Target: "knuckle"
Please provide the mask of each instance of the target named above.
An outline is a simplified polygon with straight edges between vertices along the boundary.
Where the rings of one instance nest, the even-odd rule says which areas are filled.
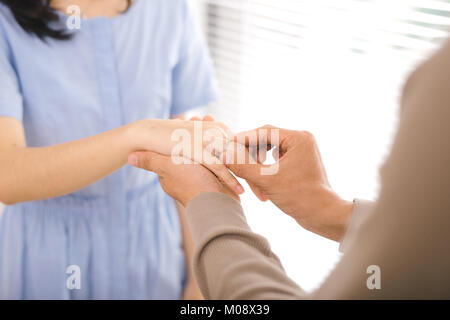
[[[151,169],[152,165],[152,162],[149,156],[145,154],[143,154],[138,157],[140,158],[139,163],[141,164],[143,168],[147,169]]]
[[[301,134],[304,139],[308,141],[314,141],[314,136],[311,132],[307,131],[301,131]]]
[[[165,177],[169,174],[166,173],[168,173],[165,167],[162,166],[158,166],[157,170],[155,167],[154,172],[156,173],[161,177]]]

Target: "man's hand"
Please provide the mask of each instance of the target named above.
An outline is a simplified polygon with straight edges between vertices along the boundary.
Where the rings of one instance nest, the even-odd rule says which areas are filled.
[[[220,192],[230,196],[239,201],[239,197],[219,180],[213,173],[203,166],[198,164],[175,164],[172,157],[152,152],[135,152],[129,156],[128,162],[132,165],[139,168],[154,172],[158,174],[161,185],[165,192],[173,198],[181,202],[186,207],[189,202],[198,195],[209,192]]]
[[[262,200],[270,200],[283,211],[292,217],[306,229],[333,240],[337,241],[341,240],[345,232],[348,220],[353,209],[353,204],[343,200],[333,191],[329,183],[319,150],[313,135],[307,132],[291,131],[270,126],[266,126],[255,130],[238,134],[235,138],[235,143],[233,147],[228,147],[226,158],[228,168],[237,176],[246,179],[254,192]],[[259,148],[259,161],[255,164],[239,164],[237,153],[248,152],[246,148]],[[275,147],[274,157],[277,161],[278,170],[272,175],[262,174],[263,170],[267,172],[270,166],[262,164],[266,150]],[[279,138],[275,142],[271,133],[278,133]]]

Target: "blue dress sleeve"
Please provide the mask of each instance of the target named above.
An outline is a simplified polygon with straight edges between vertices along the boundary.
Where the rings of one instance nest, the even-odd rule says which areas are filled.
[[[183,18],[184,20],[180,48],[180,53],[178,62],[172,72],[172,99],[171,116],[182,114],[192,109],[206,105],[215,100],[217,95],[217,89],[213,66],[203,35],[190,10],[186,0],[183,0]]]
[[[0,94],[0,116],[10,117],[18,119],[19,121],[23,121],[23,101],[20,89],[19,81],[15,70],[12,63],[11,52],[8,42],[0,21]]]

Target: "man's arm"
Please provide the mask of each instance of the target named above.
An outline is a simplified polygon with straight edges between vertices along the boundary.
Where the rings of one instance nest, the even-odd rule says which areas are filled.
[[[450,255],[448,250],[450,223],[450,166],[450,92],[447,87],[450,82],[450,41],[443,49],[417,71],[408,83],[404,96],[398,132],[390,155],[381,171],[381,189],[379,198],[373,212],[361,228],[340,263],[322,288],[315,293],[315,297],[324,298],[369,298],[446,299],[450,298]],[[367,290],[367,267],[377,265],[381,271],[381,290]]]
[[[238,203],[231,198],[237,196],[228,190],[208,171],[200,166],[175,166],[168,157],[152,153],[139,153],[139,166],[158,173],[164,189],[173,197],[183,202],[185,206],[189,203],[187,215],[197,247],[194,261],[196,277],[205,296],[211,299],[266,299],[285,298],[356,299],[399,298],[405,299],[432,298],[450,298],[450,255],[448,250],[450,223],[450,166],[450,91],[447,87],[450,80],[450,41],[435,57],[421,67],[407,86],[399,130],[390,156],[381,171],[382,176],[380,197],[372,212],[351,242],[344,257],[322,287],[310,296],[306,296],[286,275],[265,240],[250,231]],[[292,210],[289,214],[296,215],[294,210],[297,206],[295,196],[287,199],[276,198],[286,192],[267,194],[268,184],[260,190],[269,198],[279,201],[278,206]],[[297,181],[325,181],[323,175],[318,179],[308,174],[317,159],[310,158],[301,163],[304,170]],[[321,229],[320,220],[308,221],[304,219],[313,207],[313,202],[310,207],[298,206],[304,213],[297,221]],[[323,214],[322,219],[334,219],[335,214]],[[308,186],[301,186],[300,190],[313,190]],[[226,193],[229,197],[208,192]],[[294,156],[291,160],[298,163],[299,158]],[[375,274],[371,276],[367,272],[375,269]],[[372,282],[372,277],[378,277],[379,281]],[[328,207],[328,202],[324,202],[322,207]],[[292,187],[297,186],[291,178]],[[287,191],[293,189],[285,186]]]
[[[358,199],[353,200],[354,205],[353,210],[346,228],[346,231],[344,236],[340,242],[339,251],[341,252],[345,252],[347,248],[350,244],[355,238],[362,225],[363,225],[374,210],[375,206],[375,202],[364,200]]]
[[[179,215],[180,222],[183,240],[183,247],[185,255],[186,271],[187,276],[186,279],[186,284],[184,289],[183,298],[185,300],[202,300],[203,298],[194,276],[192,265],[194,250],[194,244],[191,232],[186,219],[185,209],[183,205],[177,201],[175,201],[177,210]]]
[[[251,231],[247,223],[239,202],[221,193],[203,193],[190,201],[187,208],[187,216],[196,245],[196,249],[194,257],[194,272],[205,299],[297,299],[303,297],[304,293],[286,274],[278,258],[271,250],[267,240]]]
[[[187,217],[197,244],[197,249],[194,256],[194,272],[206,299],[305,299],[310,298],[300,287],[287,276],[277,256],[272,252],[268,240],[252,232],[246,221],[242,208],[239,202],[221,193],[204,193],[191,200],[186,208]],[[345,245],[340,248],[347,250],[347,243],[351,243],[358,229],[368,217],[374,206],[372,202],[356,200],[349,232],[344,239]],[[216,273],[220,270],[220,278]],[[232,256],[233,263],[229,263]]]
[[[194,263],[195,272],[200,286],[207,299],[246,299],[307,298],[330,299],[427,298],[450,298],[449,282],[450,256],[448,252],[450,221],[450,171],[448,167],[450,160],[450,145],[448,141],[450,134],[450,95],[446,87],[450,80],[450,43],[447,46],[422,68],[420,78],[416,73],[414,89],[404,106],[399,129],[392,152],[382,171],[382,186],[379,200],[370,216],[362,226],[339,265],[320,289],[308,297],[287,277],[264,239],[251,232],[246,223],[239,205],[230,198],[216,194],[204,194],[191,201],[188,207],[188,217],[197,246]],[[373,287],[367,270],[380,270],[380,288]]]

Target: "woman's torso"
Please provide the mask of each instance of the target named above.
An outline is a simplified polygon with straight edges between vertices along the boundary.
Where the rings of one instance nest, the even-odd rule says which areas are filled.
[[[11,92],[11,99],[17,106],[4,115],[14,116],[23,122],[28,147],[39,147],[66,142],[97,134],[143,118],[167,118],[207,102],[213,96],[208,60],[204,69],[200,67],[203,53],[192,53],[193,66],[181,64],[187,45],[186,41],[187,16],[185,0],[137,0],[128,12],[114,18],[97,18],[81,21],[81,27],[69,41],[48,40],[44,42],[25,33],[4,6],[0,7],[3,42],[16,77],[20,99]],[[178,217],[172,201],[165,195],[153,174],[127,166],[102,180],[72,194],[54,199],[31,202],[7,207],[0,221],[0,298],[143,298],[180,298],[184,280],[184,259]],[[189,77],[188,72],[198,72],[206,87],[196,93],[187,85],[186,90],[194,93],[191,98],[179,85]],[[70,290],[65,282],[69,276],[66,271],[70,265],[79,266],[81,271],[81,290]],[[61,13],[62,22],[68,17]]]

